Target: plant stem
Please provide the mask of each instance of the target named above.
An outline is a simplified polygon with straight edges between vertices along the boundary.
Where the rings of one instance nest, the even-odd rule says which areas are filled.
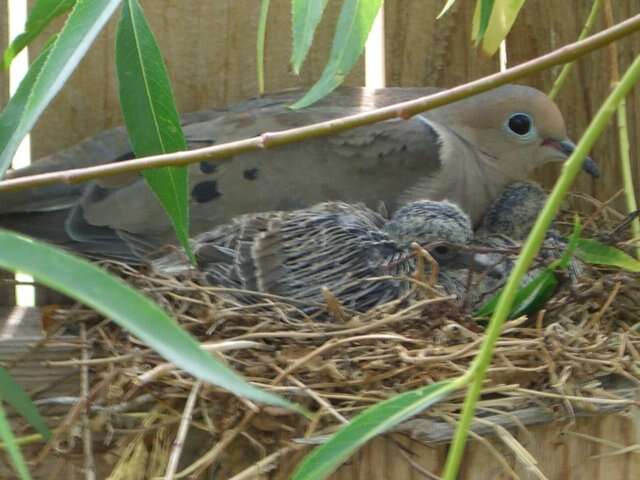
[[[548,95],[550,98],[554,99],[566,81],[573,67],[575,62],[573,61],[564,65],[560,73],[556,79]],[[592,7],[586,22],[578,38],[578,41],[584,39],[592,29],[594,23],[598,13],[602,5],[602,0],[593,0]]]
[[[629,213],[634,212],[639,209],[635,195],[635,187],[633,179],[630,156],[630,145],[629,141],[626,108],[626,103],[624,99],[617,108],[617,117],[620,155],[621,169],[627,209]],[[633,238],[640,239],[640,218],[635,218],[631,223],[631,229]],[[636,255],[640,260],[640,243],[636,247]]]
[[[640,77],[640,56],[638,55],[618,85],[613,90],[601,107],[578,144],[574,152],[566,162],[561,173],[518,258],[496,307],[485,336],[482,347],[470,369],[471,384],[465,400],[461,419],[448,455],[443,478],[447,480],[455,480],[475,411],[475,406],[479,397],[483,380],[493,355],[493,349],[499,337],[505,320],[510,311],[521,279],[539,250],[547,230],[560,207],[562,201],[576,176],[580,171],[583,161],[603,131],[617,107]]]
[[[263,95],[265,90],[264,75],[264,49],[266,33],[266,26],[270,4],[270,0],[261,0],[259,20],[257,35],[256,51],[257,73],[257,77],[259,96]]]
[[[186,165],[204,160],[216,160],[251,151],[274,147],[341,132],[353,128],[393,118],[408,118],[418,113],[444,105],[497,87],[558,64],[562,64],[586,54],[611,42],[640,30],[640,13],[610,28],[585,39],[565,46],[557,50],[509,69],[430,96],[346,117],[297,128],[271,133],[265,133],[258,137],[241,140],[190,151],[161,155],[97,166],[16,178],[0,182],[0,191],[11,191],[59,183],[74,183],[126,173],[136,172],[149,168]]]
[[[617,107],[617,127],[621,170],[627,210],[630,214],[638,209],[635,192],[630,156],[630,147],[626,109],[626,102],[624,99]],[[611,75],[611,87],[615,88],[620,79],[618,55],[618,49],[616,43],[612,42],[609,46],[608,50]],[[613,11],[611,0],[606,0],[604,4],[604,14],[606,25],[608,28],[614,24]],[[636,218],[631,223],[631,230],[634,238],[640,238],[640,219]],[[636,256],[640,259],[640,245],[636,245]]]

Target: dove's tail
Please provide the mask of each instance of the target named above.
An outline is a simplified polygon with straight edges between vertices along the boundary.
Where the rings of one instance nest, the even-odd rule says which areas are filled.
[[[130,244],[126,242],[113,231],[105,229],[106,235],[95,235],[91,240],[74,238],[66,227],[70,213],[69,208],[55,211],[8,214],[0,214],[0,229],[6,229],[62,248],[83,256],[96,259],[109,259],[123,261],[130,263],[142,263],[144,254],[139,251],[133,251]]]

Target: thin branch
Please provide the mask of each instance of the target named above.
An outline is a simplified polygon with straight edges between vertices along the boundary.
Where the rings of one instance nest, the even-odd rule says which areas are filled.
[[[564,84],[565,84],[568,77],[573,68],[575,62],[571,62],[564,65],[560,73],[556,79],[548,95],[550,98],[554,99],[557,95]],[[592,7],[589,15],[578,38],[578,41],[584,39],[592,29],[602,4],[602,0],[593,0]]]
[[[11,191],[59,183],[76,183],[99,178],[140,171],[145,169],[169,166],[181,166],[206,160],[218,160],[251,151],[265,149],[341,132],[350,129],[394,118],[409,118],[415,114],[466,98],[497,87],[559,64],[567,63],[623,37],[630,35],[640,29],[640,13],[608,29],[602,31],[586,39],[572,43],[545,55],[506,70],[433,95],[342,118],[277,132],[268,132],[259,136],[195,150],[170,154],[153,156],[104,165],[16,178],[0,182],[0,191]]]
[[[165,480],[173,480],[175,476],[183,449],[187,433],[191,423],[192,415],[198,395],[200,389],[202,385],[202,381],[197,381],[193,386],[184,408],[183,414],[181,420],[167,467],[165,475]]]
[[[90,407],[89,403],[85,402],[82,415],[83,444],[85,480],[96,480],[95,462],[93,450],[93,445],[89,415]],[[82,397],[86,399],[89,395],[89,387],[90,383],[88,366],[84,365],[81,369],[81,387]],[[81,327],[82,353],[82,360],[85,361],[89,360],[90,354],[88,346],[86,327],[84,322],[79,326]]]

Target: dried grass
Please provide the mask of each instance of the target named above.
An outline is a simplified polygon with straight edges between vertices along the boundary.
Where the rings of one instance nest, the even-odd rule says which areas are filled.
[[[197,385],[191,376],[175,368],[121,329],[83,308],[59,309],[54,316],[89,324],[85,335],[92,348],[92,359],[65,362],[91,369],[91,385],[87,394],[91,400],[93,428],[111,433],[100,438],[120,459],[110,478],[136,478],[130,472],[153,471],[153,475],[166,475],[161,466],[183,454],[181,466],[171,478],[181,478],[202,473],[213,464],[236,463],[237,478],[248,478],[277,467],[278,460],[310,443],[318,443],[348,419],[372,404],[404,391],[464,373],[481,345],[483,330],[463,308],[417,283],[413,295],[360,314],[346,310],[328,294],[329,305],[322,320],[305,314],[300,306],[271,295],[263,295],[260,302],[244,306],[226,289],[206,285],[195,275],[189,278],[160,277],[129,266],[111,263],[106,265],[161,304],[210,350],[256,385],[299,402],[317,414],[311,421],[277,408],[257,406],[209,385]],[[564,417],[620,409],[636,402],[628,395],[640,382],[640,276],[588,266],[585,274],[573,285],[565,284],[542,311],[530,319],[522,318],[508,322],[498,343],[479,409],[479,416],[474,435],[495,435],[509,446],[521,462],[529,463],[539,479],[544,477],[529,454],[505,428],[524,430],[528,424]],[[464,393],[460,392],[406,425],[403,431],[426,442],[447,441],[461,407]],[[585,220],[585,236],[601,236],[619,224],[621,216],[602,203],[589,199],[595,213]],[[63,435],[80,422],[84,398],[68,412],[56,437]],[[614,376],[628,380],[629,389],[613,390],[607,382]],[[182,423],[181,436],[187,419],[191,418],[190,433],[169,447]],[[47,446],[38,455],[42,462],[50,452]],[[240,443],[252,448],[233,448]],[[185,445],[202,445],[200,450]]]

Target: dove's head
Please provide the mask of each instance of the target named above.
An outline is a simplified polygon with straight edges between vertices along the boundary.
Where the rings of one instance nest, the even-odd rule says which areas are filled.
[[[514,240],[524,240],[533,226],[546,201],[546,195],[544,191],[539,185],[529,182],[515,182],[504,189],[486,213],[476,236],[503,235]]]
[[[567,138],[565,122],[556,104],[545,94],[533,88],[519,85],[506,85],[438,109],[436,114],[459,135],[479,149],[497,169],[514,179],[523,179],[534,169],[550,162],[564,162],[575,149],[575,144]],[[594,177],[599,175],[598,168],[593,160],[587,157],[582,168]]]
[[[421,200],[408,203],[394,212],[393,217],[385,226],[385,230],[401,248],[408,248],[414,241],[423,247],[434,242],[447,242],[460,245],[469,243],[473,236],[473,231],[469,217],[456,205],[447,201],[440,201]]]

